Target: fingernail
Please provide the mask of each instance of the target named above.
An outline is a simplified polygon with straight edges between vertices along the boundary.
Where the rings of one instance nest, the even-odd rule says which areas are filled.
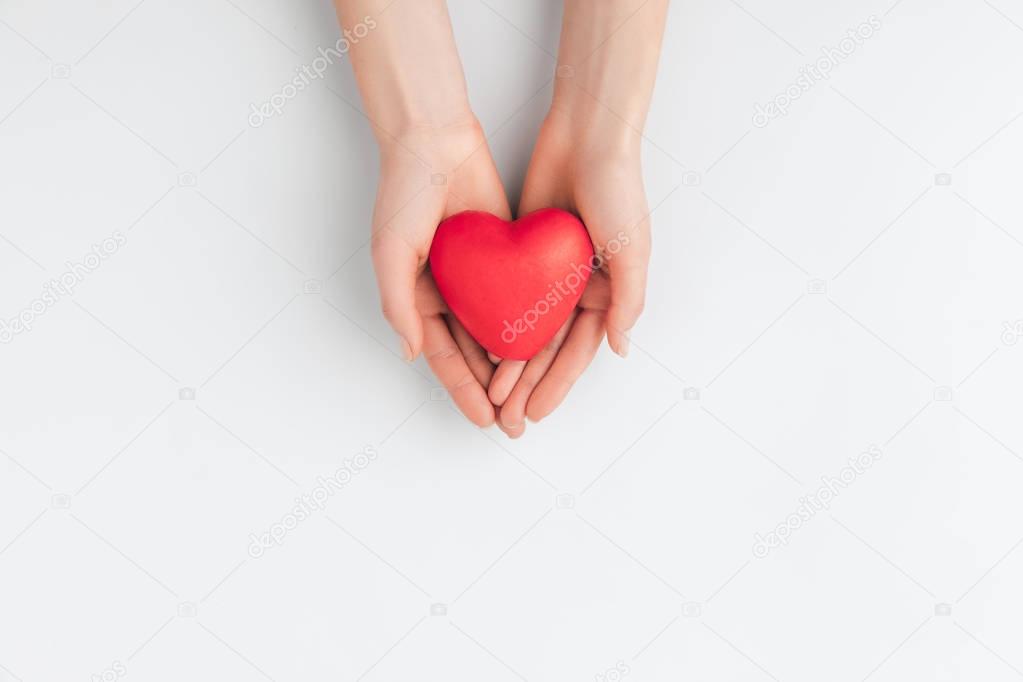
[[[402,338],[401,343],[403,356],[406,362],[412,362],[414,359],[410,343],[406,339]]]
[[[626,358],[628,355],[630,344],[628,337],[622,334],[620,339],[618,343],[617,353],[621,358]]]

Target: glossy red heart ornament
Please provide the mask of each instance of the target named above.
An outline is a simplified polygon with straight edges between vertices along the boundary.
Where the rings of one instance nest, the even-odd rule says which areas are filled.
[[[466,211],[450,217],[439,225],[430,250],[430,267],[439,291],[453,313],[466,329],[485,349],[504,359],[527,360],[543,348],[565,322],[580,299],[592,270],[593,247],[586,228],[578,218],[562,209],[540,209],[511,223],[482,211]]]

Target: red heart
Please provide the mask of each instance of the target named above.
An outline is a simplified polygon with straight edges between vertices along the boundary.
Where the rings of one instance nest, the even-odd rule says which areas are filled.
[[[482,211],[466,211],[450,217],[439,225],[430,250],[430,266],[439,291],[455,316],[483,347],[501,358],[523,360],[533,357],[559,330],[579,301],[592,270],[593,248],[587,231],[581,221],[566,211],[549,208],[538,210],[510,223]]]

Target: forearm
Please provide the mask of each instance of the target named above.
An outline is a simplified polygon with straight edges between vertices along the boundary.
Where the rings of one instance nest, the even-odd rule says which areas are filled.
[[[465,82],[444,0],[334,0],[343,32],[362,22],[371,28],[366,38],[353,42],[349,53],[365,108],[380,142],[422,128],[441,128],[474,122],[469,106]]]
[[[668,4],[668,0],[566,0],[558,61],[558,72],[552,110],[566,115],[583,139],[599,139],[606,143],[636,145],[645,123],[656,74]]]

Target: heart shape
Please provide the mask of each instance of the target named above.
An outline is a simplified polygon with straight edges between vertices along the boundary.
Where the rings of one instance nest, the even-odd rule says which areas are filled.
[[[586,228],[578,218],[563,210],[547,207],[510,222],[483,211],[465,211],[450,217],[440,223],[433,240],[429,257],[431,270],[440,293],[453,313],[466,329],[486,350],[504,359],[528,360],[543,348],[566,321],[580,299],[592,270],[593,247]]]

